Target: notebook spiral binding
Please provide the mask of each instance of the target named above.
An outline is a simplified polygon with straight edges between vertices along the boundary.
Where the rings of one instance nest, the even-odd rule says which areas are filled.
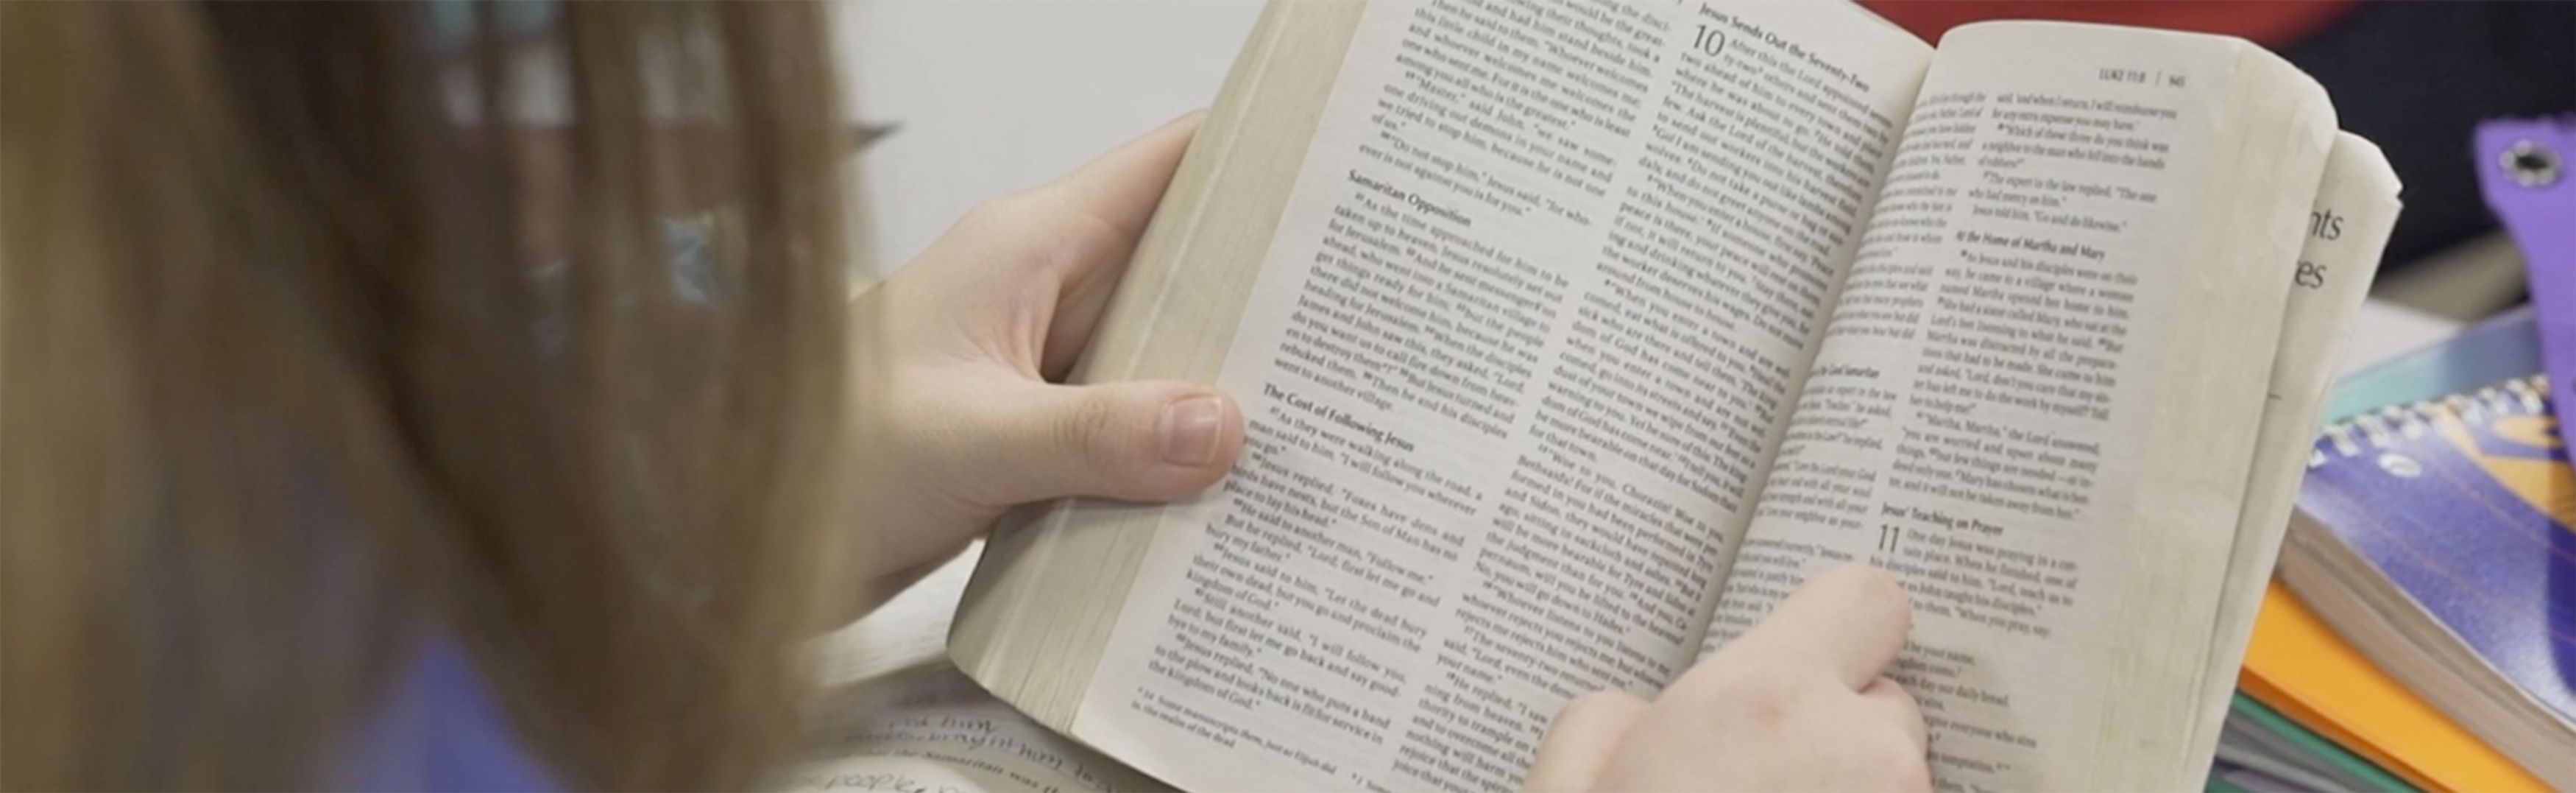
[[[2312,470],[2334,459],[2355,457],[2367,451],[2385,450],[2398,440],[2411,440],[2425,435],[2442,415],[2454,416],[2467,424],[2480,424],[2497,417],[2540,415],[2549,412],[2546,375],[2535,374],[2448,396],[2380,408],[2328,424],[2312,450],[2308,465]]]

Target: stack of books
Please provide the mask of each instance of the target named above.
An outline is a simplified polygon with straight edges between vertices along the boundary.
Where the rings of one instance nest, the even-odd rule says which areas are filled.
[[[2210,790],[2403,790],[2458,791],[2576,789],[2576,529],[2576,477],[2557,432],[2540,366],[2533,316],[2527,311],[2488,321],[2451,340],[2363,371],[2337,386],[2325,434],[2317,441],[2273,586],[2264,601],[2209,780]]]

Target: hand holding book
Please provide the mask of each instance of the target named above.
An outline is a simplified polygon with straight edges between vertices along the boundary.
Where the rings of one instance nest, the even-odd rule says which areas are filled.
[[[1226,474],[1242,446],[1242,418],[1234,400],[1214,386],[1170,381],[1058,385],[1093,333],[1099,314],[1200,120],[1195,115],[1168,124],[1054,183],[989,203],[965,219],[897,276],[860,296],[853,310],[855,476],[875,544],[862,555],[878,577],[913,571],[954,555],[1011,506],[1073,495],[1160,501],[1196,493]]]

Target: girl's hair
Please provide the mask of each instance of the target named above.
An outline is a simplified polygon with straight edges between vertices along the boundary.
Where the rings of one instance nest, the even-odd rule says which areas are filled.
[[[455,36],[437,38],[433,7],[412,4],[0,3],[0,481],[0,782],[11,788],[262,787],[329,785],[328,763],[430,636],[459,636],[510,711],[517,734],[575,785],[660,788],[744,785],[791,735],[803,677],[794,649],[819,618],[825,568],[850,566],[824,488],[839,461],[847,281],[835,166],[841,128],[821,9],[800,3],[470,5]],[[725,197],[702,268],[674,271],[662,220],[708,194]]]

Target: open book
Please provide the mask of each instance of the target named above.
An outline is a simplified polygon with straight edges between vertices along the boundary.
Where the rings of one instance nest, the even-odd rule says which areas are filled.
[[[2280,536],[2339,333],[2370,276],[2393,215],[2397,183],[2366,141],[2338,137],[2324,92],[2276,56],[2238,39],[2058,23],[1989,23],[1955,29],[1936,50],[1855,6],[1832,3],[1274,2],[1163,203],[1076,378],[1213,380],[1242,400],[1251,428],[1236,474],[1203,497],[1167,507],[1076,500],[1020,515],[993,536],[954,623],[949,649],[964,673],[1046,726],[1178,787],[1216,789],[1505,789],[1516,786],[1553,714],[1572,696],[1614,686],[1647,696],[1757,621],[1796,583],[1837,560],[1868,560],[1902,577],[1918,611],[1909,647],[1891,671],[1923,702],[1941,788],[2171,789],[2198,785]]]

